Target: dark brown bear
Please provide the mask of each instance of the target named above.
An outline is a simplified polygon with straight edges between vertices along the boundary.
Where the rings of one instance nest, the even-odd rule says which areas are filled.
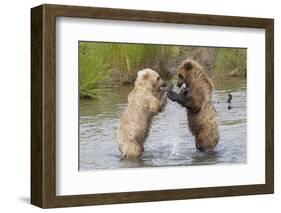
[[[182,62],[178,69],[178,81],[177,86],[182,87],[184,83],[188,90],[188,92],[178,94],[170,90],[167,95],[173,101],[177,102],[187,109],[188,125],[190,130],[195,137],[196,143],[196,148],[202,151],[212,151],[218,143],[219,139],[219,132],[217,118],[217,114],[212,101],[212,92],[213,88],[212,84],[210,80],[205,73],[203,67],[193,60],[187,59]]]

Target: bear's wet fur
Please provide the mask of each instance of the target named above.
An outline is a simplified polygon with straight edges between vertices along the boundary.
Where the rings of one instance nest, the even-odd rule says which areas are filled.
[[[141,157],[144,150],[144,146],[143,145],[148,135],[152,120],[153,117],[163,110],[166,100],[165,92],[162,88],[166,86],[166,83],[162,80],[157,72],[148,68],[145,69],[140,71],[139,70],[138,74],[133,91],[131,91],[128,97],[128,106],[121,118],[118,126],[117,137],[118,143],[118,147],[121,153],[123,158],[128,159],[137,159]]]
[[[212,96],[213,86],[211,81],[206,74],[202,66],[195,61],[191,59],[185,59],[180,65],[177,72],[178,76],[178,88],[185,84],[189,91],[185,94],[178,94],[170,90],[167,95],[173,101],[177,102],[187,109],[188,126],[195,138],[196,148],[201,151],[213,151],[219,141],[219,131],[217,118],[217,114],[212,100]]]

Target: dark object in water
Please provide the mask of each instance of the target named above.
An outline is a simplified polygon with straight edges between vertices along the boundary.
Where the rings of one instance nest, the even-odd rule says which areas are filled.
[[[232,98],[232,94],[230,93],[229,92],[228,97],[227,103],[229,103],[230,105]]]
[[[229,105],[228,106],[228,110],[232,109],[233,107],[229,104],[231,104],[232,96],[232,94],[230,93],[228,94],[228,98],[227,102]]]

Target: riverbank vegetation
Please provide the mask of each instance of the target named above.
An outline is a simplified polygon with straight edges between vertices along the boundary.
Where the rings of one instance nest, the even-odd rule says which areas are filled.
[[[177,56],[179,49],[179,47],[161,45],[127,44],[104,43],[84,42],[80,42],[79,46],[80,68],[80,97],[95,97],[99,95],[100,89],[109,86],[107,85],[116,86],[120,86],[130,84],[134,81],[137,71],[147,67],[151,68],[158,71],[162,77],[169,77],[171,74],[171,69],[173,62],[173,58]]]
[[[217,48],[215,55],[214,67],[215,73],[216,76],[227,77],[246,77],[247,61],[246,49],[240,48]]]
[[[143,44],[130,44],[108,43],[86,42],[79,42],[79,60],[80,98],[96,98],[101,96],[103,90],[107,88],[118,87],[126,85],[131,85],[134,81],[136,77],[136,73],[140,70],[147,67],[151,68],[159,72],[162,78],[167,79],[172,77],[181,61],[188,57],[192,58],[204,66],[208,74],[217,78],[242,77],[246,77],[246,49],[232,48],[213,48],[195,47]]]

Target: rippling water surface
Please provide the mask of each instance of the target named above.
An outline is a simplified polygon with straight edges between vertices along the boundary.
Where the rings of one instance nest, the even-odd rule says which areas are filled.
[[[135,161],[121,160],[119,151],[117,147],[117,125],[119,120],[127,105],[127,96],[133,87],[125,87],[109,90],[108,95],[96,100],[80,100],[80,130],[79,153],[79,171],[102,169],[130,168],[143,167],[170,166],[205,165],[214,164],[225,164],[246,163],[247,158],[246,127],[246,84],[242,81],[237,82],[223,85],[213,92],[213,99],[219,118],[220,141],[214,153],[210,154],[200,152],[196,150],[193,137],[189,131],[187,126],[186,111],[176,103],[168,101],[166,106],[164,112],[160,113],[154,118],[150,133],[145,144],[145,151],[141,159]],[[232,104],[232,109],[228,110],[228,105],[226,102],[229,91],[233,95]]]

